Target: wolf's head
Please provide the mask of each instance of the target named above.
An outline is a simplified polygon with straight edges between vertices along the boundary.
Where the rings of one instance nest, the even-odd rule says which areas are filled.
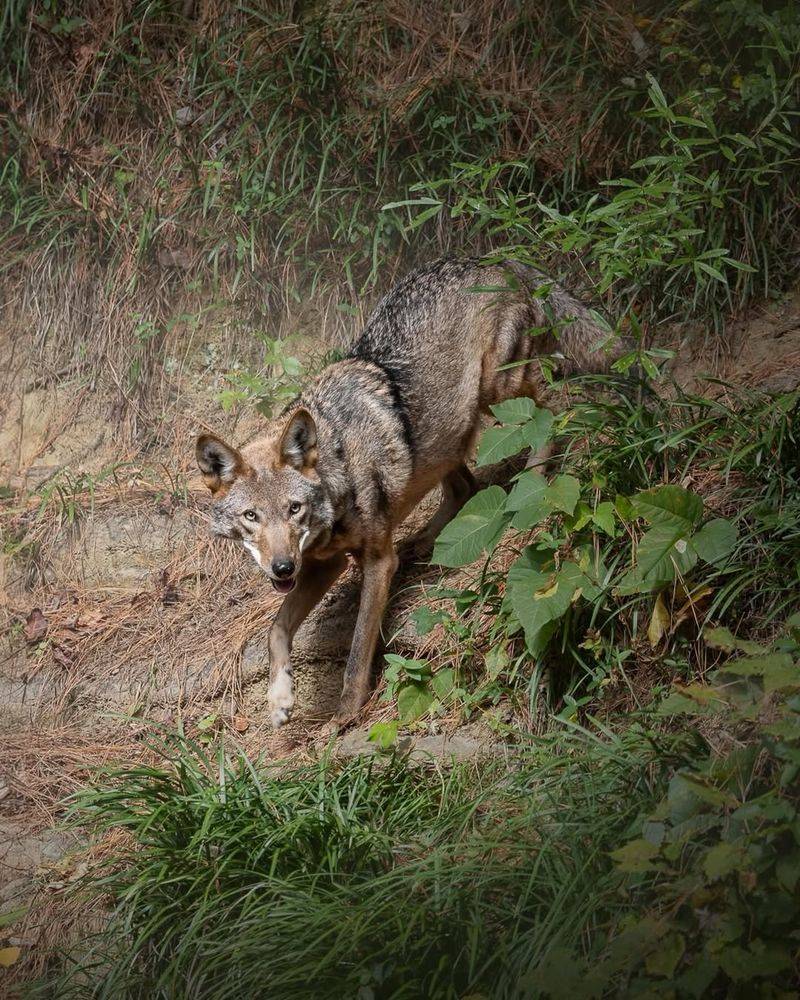
[[[279,593],[285,594],[293,590],[304,552],[329,533],[333,522],[333,510],[317,471],[317,430],[311,414],[303,408],[296,410],[283,422],[274,426],[268,434],[239,451],[212,434],[201,434],[196,443],[197,463],[214,498],[212,505],[212,529],[216,534],[240,540],[269,578]]]

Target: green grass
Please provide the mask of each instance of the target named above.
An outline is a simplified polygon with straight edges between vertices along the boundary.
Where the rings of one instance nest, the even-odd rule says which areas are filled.
[[[85,972],[94,968],[89,993],[97,997],[270,996],[458,997],[473,992],[516,997],[525,976],[558,944],[591,952],[593,934],[626,909],[608,853],[620,844],[641,811],[651,806],[668,767],[683,760],[693,741],[634,728],[618,737],[567,731],[521,753],[510,773],[498,765],[458,765],[446,773],[410,767],[401,760],[358,760],[342,765],[325,760],[305,769],[277,772],[238,758],[209,755],[186,740],[170,741],[160,766],[116,773],[78,798],[77,818],[95,832],[126,829],[132,845],[92,873],[81,890],[106,896],[115,908],[111,927],[82,959],[78,970],[48,987],[60,996],[86,995]]]
[[[613,725],[562,726],[537,741],[522,736],[510,768],[503,759],[438,768],[415,766],[397,755],[339,762],[326,757],[306,767],[269,766],[174,735],[157,746],[158,762],[101,776],[73,799],[73,820],[95,836],[125,830],[126,840],[111,857],[94,861],[72,896],[104,900],[112,911],[106,931],[82,943],[32,989],[35,996],[116,998],[352,997],[403,1000],[414,998],[626,997],[777,996],[797,986],[800,851],[797,834],[800,799],[799,615],[771,649],[742,642],[721,628],[707,634],[708,648],[725,651],[705,682],[677,688],[666,702]],[[711,750],[700,733],[717,740],[722,730],[734,744]]]

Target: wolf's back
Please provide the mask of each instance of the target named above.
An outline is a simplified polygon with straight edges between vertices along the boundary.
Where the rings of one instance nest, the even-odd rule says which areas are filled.
[[[537,357],[557,355],[562,373],[604,371],[610,359],[600,347],[607,335],[583,303],[534,268],[511,262],[486,265],[479,261],[443,259],[418,268],[397,284],[379,304],[350,352],[351,356],[379,367],[391,384],[399,407],[405,413],[414,444],[416,471],[438,470],[467,455],[478,432],[481,416],[494,404],[520,395],[542,400],[547,388]]]
[[[486,265],[475,259],[442,259],[419,268],[402,279],[379,303],[352,349],[352,355],[411,374],[414,364],[452,360],[453,350],[474,348],[476,341],[487,348],[494,337],[507,341],[518,339],[524,358],[560,353],[572,371],[606,370],[610,356],[601,349],[607,334],[584,304],[535,268],[514,262]]]
[[[586,306],[536,269],[512,262],[486,265],[476,260],[443,259],[421,267],[399,282],[378,305],[351,351],[351,356],[380,367],[393,386],[399,404],[407,414],[420,462],[435,468],[447,463],[448,455],[465,453],[477,431],[480,417],[494,402],[525,395],[540,399],[546,387],[538,357],[557,354],[562,372],[604,371],[610,358],[602,349],[606,334]]]

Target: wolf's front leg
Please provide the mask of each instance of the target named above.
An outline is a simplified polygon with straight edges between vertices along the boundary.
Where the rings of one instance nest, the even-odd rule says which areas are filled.
[[[363,582],[360,604],[351,648],[345,672],[343,689],[339,708],[334,720],[334,725],[343,725],[352,719],[367,699],[369,691],[370,671],[384,611],[388,599],[390,584],[398,565],[398,558],[389,538],[387,546],[380,554],[363,558]]]
[[[325,561],[304,560],[295,588],[285,599],[274,621],[269,638],[270,668],[270,681],[268,691],[268,706],[273,727],[278,728],[288,721],[294,704],[293,678],[290,657],[292,641],[299,626],[347,566],[347,556],[343,552]]]

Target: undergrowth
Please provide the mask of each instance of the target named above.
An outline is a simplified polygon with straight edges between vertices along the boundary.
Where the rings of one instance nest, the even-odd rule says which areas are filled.
[[[545,705],[569,719],[619,699],[620,688],[635,704],[670,677],[704,670],[705,652],[699,637],[705,626],[724,624],[751,637],[770,637],[776,624],[800,606],[800,445],[798,392],[775,396],[720,387],[712,398],[661,385],[658,392],[606,376],[570,384],[576,402],[557,417],[522,398],[493,407],[498,424],[485,432],[479,444],[477,463],[484,466],[554,441],[556,453],[549,478],[537,469],[523,469],[507,489],[494,484],[476,494],[438,537],[432,561],[447,567],[474,567],[458,585],[427,591],[427,603],[412,614],[419,634],[437,636],[430,661],[387,655],[388,696],[397,699],[401,722],[456,711],[466,715],[511,696],[530,717]],[[385,741],[393,734],[381,729],[375,736]],[[646,683],[630,677],[645,670]]]
[[[110,926],[34,989],[34,995],[68,997],[417,997],[782,996],[796,984],[799,852],[798,630],[796,623],[772,651],[737,639],[721,629],[707,635],[711,647],[724,650],[717,674],[676,692],[615,732],[596,724],[562,727],[540,741],[522,746],[511,770],[489,763],[454,766],[445,772],[415,767],[397,755],[341,763],[325,758],[301,770],[276,769],[172,736],[156,748],[161,762],[109,774],[75,799],[72,818],[94,834],[125,830],[127,847],[95,865],[73,892],[109,901]],[[701,727],[710,717],[724,722],[728,741],[714,747],[720,731]]]
[[[594,289],[619,330],[639,342],[610,377],[574,384],[572,403],[558,419],[524,399],[501,404],[477,454],[484,465],[554,442],[557,456],[551,478],[532,468],[477,494],[438,538],[433,560],[462,574],[452,588],[435,590],[413,618],[433,650],[428,658],[389,657],[384,693],[399,717],[372,727],[377,756],[345,763],[326,757],[305,767],[251,761],[211,731],[195,743],[181,732],[155,745],[153,763],[104,774],[72,800],[72,819],[97,842],[114,831],[115,853],[96,852],[69,894],[109,906],[108,929],[52,961],[33,995],[72,997],[474,998],[644,996],[785,997],[798,989],[800,695],[796,607],[800,599],[798,392],[772,397],[714,386],[703,394],[631,381],[633,360],[657,378],[656,325],[675,318],[722,342],[725,318],[758,296],[777,294],[797,270],[800,20],[796,5],[735,0],[600,5],[588,3],[347,4],[93,3],[11,0],[0,14],[1,69],[0,278],[41,360],[78,374],[111,361],[113,384],[135,410],[147,389],[188,359],[200,320],[259,331],[255,371],[246,353],[219,385],[222,406],[256,405],[265,414],[294,393],[302,366],[280,334],[308,323],[330,343],[342,340],[398,270],[445,250],[524,260]],[[437,768],[414,765],[396,750],[398,729],[438,716],[470,717],[501,701],[515,704],[514,759]],[[72,527],[113,469],[95,477],[60,475],[39,490],[39,510]]]

